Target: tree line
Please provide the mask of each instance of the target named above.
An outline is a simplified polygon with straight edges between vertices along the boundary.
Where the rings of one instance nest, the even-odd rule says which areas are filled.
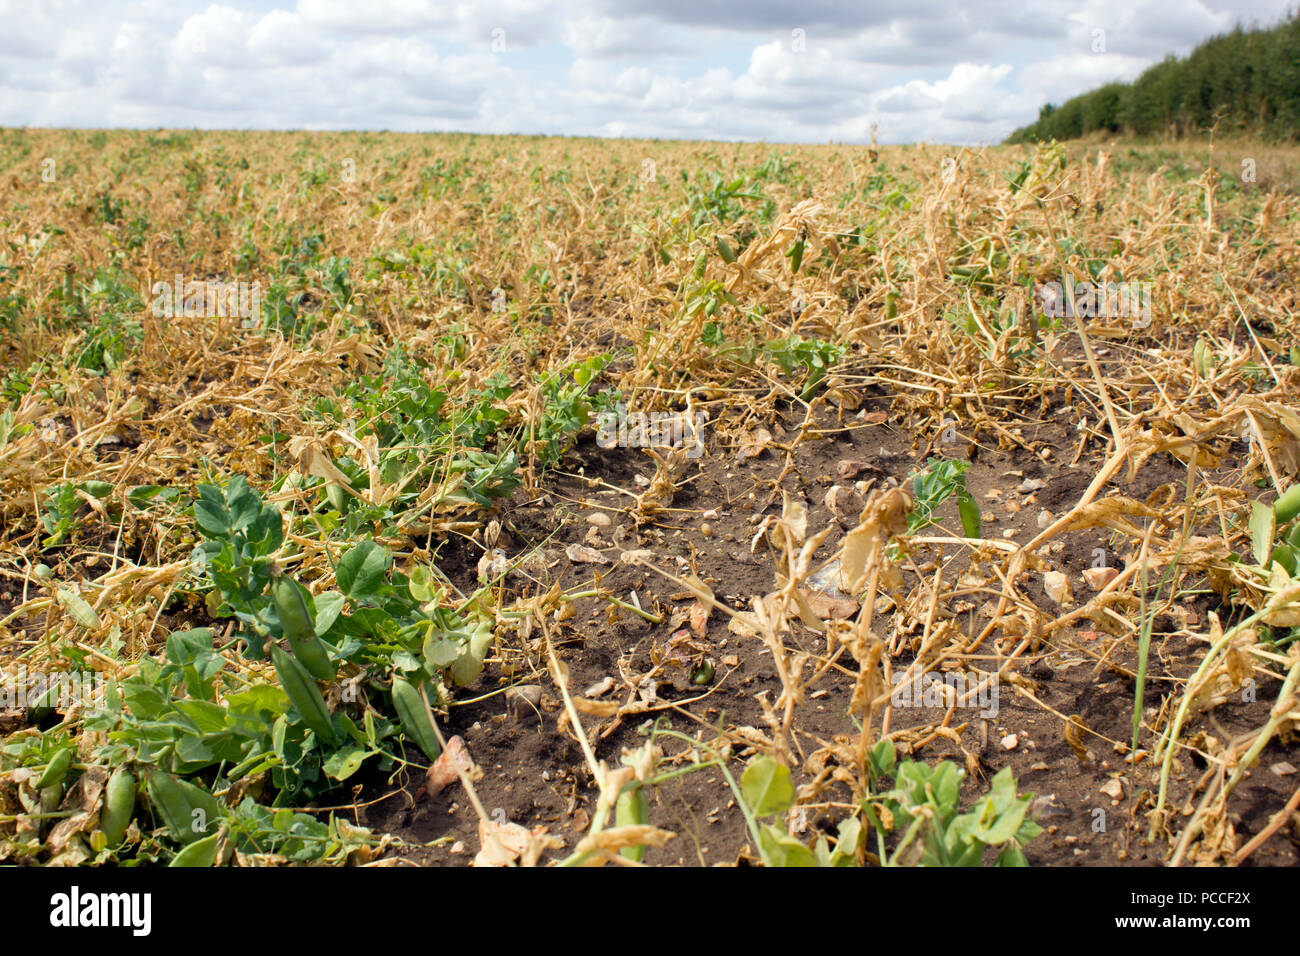
[[[1244,29],[1240,24],[1229,33],[1212,37],[1198,45],[1185,59],[1171,55],[1146,70],[1132,83],[1112,82],[1055,106],[1047,103],[1040,109],[1038,121],[1014,131],[1006,142],[1018,143],[1069,139],[1100,131],[1139,136],[1186,136],[1217,126],[1220,133],[1239,132],[1271,140],[1292,141],[1300,138],[1300,13],[1294,11],[1272,28]]]

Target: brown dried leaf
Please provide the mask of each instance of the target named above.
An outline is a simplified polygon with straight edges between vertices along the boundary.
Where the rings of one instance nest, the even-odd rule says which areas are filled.
[[[469,776],[474,770],[474,764],[468,753],[462,738],[458,735],[450,738],[445,749],[426,772],[425,793],[431,799],[440,793],[443,789],[459,780],[462,772]]]

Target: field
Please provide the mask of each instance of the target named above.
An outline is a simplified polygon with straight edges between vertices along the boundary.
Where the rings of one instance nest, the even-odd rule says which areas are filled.
[[[1242,144],[1082,144],[988,148],[803,146],[440,135],[3,130],[0,144],[0,862],[24,864],[631,865],[1295,865],[1300,862],[1300,521],[1299,154]]]

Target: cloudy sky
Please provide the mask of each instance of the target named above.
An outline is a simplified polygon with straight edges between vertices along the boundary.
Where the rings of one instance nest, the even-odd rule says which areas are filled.
[[[950,0],[804,0],[796,3],[759,0],[486,0],[474,4],[411,0],[299,0],[292,2],[161,0],[0,0],[0,126],[372,129],[501,132],[813,142],[866,140],[877,123],[881,143],[923,140],[973,144],[994,141],[1036,116],[1038,108],[1115,78],[1131,78],[1167,52],[1185,53],[1203,38],[1242,22],[1274,23],[1294,0],[1045,0],[981,4]]]

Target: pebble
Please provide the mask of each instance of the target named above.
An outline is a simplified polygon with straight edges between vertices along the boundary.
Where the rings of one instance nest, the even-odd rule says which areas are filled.
[[[542,689],[540,685],[522,685],[508,689],[506,695],[507,710],[514,716],[519,717],[534,712],[539,708],[542,694]]]

